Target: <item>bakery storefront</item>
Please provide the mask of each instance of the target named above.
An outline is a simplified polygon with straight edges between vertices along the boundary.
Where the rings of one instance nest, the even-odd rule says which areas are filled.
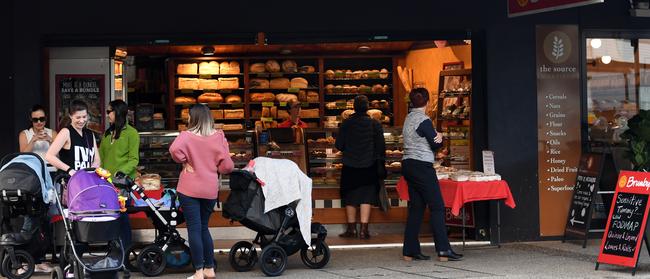
[[[389,199],[392,207],[387,213],[374,208],[370,223],[380,224],[389,231],[401,232],[406,215],[406,202],[399,200],[393,187],[400,177],[402,149],[401,126],[408,111],[407,94],[412,87],[426,87],[431,93],[431,103],[427,109],[437,128],[446,138],[445,145],[437,154],[440,163],[437,167],[440,178],[446,178],[462,170],[477,170],[481,164],[480,154],[485,145],[485,136],[478,132],[485,129],[485,110],[481,85],[473,76],[485,74],[473,70],[473,46],[471,38],[464,36],[426,40],[391,40],[379,37],[365,39],[302,43],[273,43],[273,37],[259,34],[250,41],[259,43],[167,45],[122,45],[102,47],[49,47],[49,83],[50,109],[61,118],[66,102],[74,98],[82,98],[92,105],[90,127],[100,132],[105,125],[102,114],[111,98],[125,99],[133,112],[133,122],[141,136],[139,172],[155,179],[159,174],[163,187],[174,187],[181,167],[172,161],[167,148],[179,132],[187,128],[188,108],[194,103],[203,103],[210,107],[216,125],[225,131],[230,144],[231,155],[237,167],[242,167],[257,156],[291,159],[298,164],[313,181],[314,220],[326,224],[340,224],[345,222],[345,213],[339,197],[339,182],[342,154],[334,146],[339,124],[352,113],[352,99],[359,94],[367,95],[371,105],[370,116],[383,123],[386,146],[386,166],[389,172],[387,180]],[[467,207],[469,238],[489,239],[489,218],[486,204],[476,203]],[[297,99],[301,104],[300,119],[308,125],[298,136],[274,128],[288,117],[286,103]],[[216,213],[209,222],[213,226],[237,226]],[[133,228],[150,228],[149,220],[133,218]],[[221,189],[220,200],[224,201],[229,192],[226,179]],[[460,218],[448,214],[450,227],[460,225]],[[383,232],[378,226],[374,231]]]

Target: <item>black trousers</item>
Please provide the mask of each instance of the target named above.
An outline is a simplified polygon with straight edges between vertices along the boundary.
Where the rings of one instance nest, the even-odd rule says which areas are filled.
[[[451,247],[447,235],[447,229],[445,223],[445,208],[436,173],[431,163],[412,159],[406,159],[402,161],[402,173],[408,184],[409,199],[408,208],[408,216],[404,236],[403,255],[416,255],[421,253],[420,243],[418,237],[421,225],[423,221],[425,208],[428,207],[431,215],[430,220],[431,230],[433,234],[436,252],[449,250]]]

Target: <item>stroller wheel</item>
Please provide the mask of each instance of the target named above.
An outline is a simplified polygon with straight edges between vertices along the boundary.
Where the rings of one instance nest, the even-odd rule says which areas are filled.
[[[1,264],[1,267],[3,275],[10,279],[20,279],[29,278],[33,275],[35,267],[34,259],[30,254],[23,250],[17,250],[14,252],[16,263],[12,263],[10,255],[7,253],[5,254]]]
[[[64,273],[60,266],[55,266],[52,271],[51,274],[51,279],[63,279],[64,277]]]
[[[300,253],[302,262],[308,267],[314,269],[319,269],[327,265],[330,259],[331,254],[328,246],[325,241],[314,238],[311,242],[310,246],[302,248]]]
[[[137,263],[137,259],[138,255],[135,250],[134,246],[130,247],[125,254],[125,259],[124,264],[126,268],[130,271],[134,272],[138,272],[139,271]]]
[[[229,261],[233,269],[239,272],[249,271],[253,268],[256,263],[258,259],[257,252],[254,248],[252,243],[245,241],[239,241],[230,249],[229,256]]]
[[[287,264],[287,256],[285,251],[279,245],[275,243],[271,243],[263,249],[261,254],[260,261],[261,268],[264,274],[268,276],[277,276],[281,275],[286,268]]]
[[[160,275],[164,270],[166,266],[166,258],[165,254],[159,246],[153,245],[149,245],[144,248],[139,254],[137,258],[137,266],[141,273],[142,273],[146,276],[153,277]]]

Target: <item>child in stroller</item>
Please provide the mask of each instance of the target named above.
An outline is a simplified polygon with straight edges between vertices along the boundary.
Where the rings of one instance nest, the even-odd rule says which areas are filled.
[[[311,230],[312,237],[310,245],[306,243],[301,234],[296,212],[296,202],[272,210],[264,214],[264,208],[265,200],[261,183],[254,173],[244,170],[235,170],[230,175],[230,184],[231,192],[224,204],[223,217],[239,222],[246,227],[257,232],[255,239],[252,243],[247,241],[239,241],[230,249],[229,261],[234,270],[241,271],[250,271],[258,260],[258,255],[252,244],[258,244],[262,249],[259,259],[262,271],[269,276],[277,276],[283,273],[287,264],[287,256],[300,251],[301,259],[305,265],[311,268],[322,268],[327,264],[330,258],[330,250],[325,241],[327,230],[320,223],[311,223]]]
[[[123,278],[129,278],[130,274],[123,264],[124,252],[122,244],[119,238],[119,213],[121,209],[116,189],[107,179],[110,175],[106,170],[99,169],[85,169],[77,171],[72,177],[63,173],[54,180],[58,182],[61,181],[60,197],[56,195],[56,205],[61,215],[63,224],[65,228],[65,240],[61,253],[61,265],[56,267],[52,274],[52,278],[67,278],[72,275],[76,278],[118,278],[118,271],[124,271]],[[88,250],[92,250],[91,254]]]
[[[127,189],[136,197],[142,200],[147,205],[144,207],[128,207],[126,212],[130,213],[145,212],[148,218],[152,220],[155,230],[155,239],[152,243],[144,247],[136,254],[136,247],[132,247],[127,251],[125,264],[131,271],[139,271],[145,275],[154,277],[160,275],[165,269],[172,259],[175,267],[180,267],[188,265],[190,261],[189,243],[180,234],[177,229],[178,225],[182,224],[185,220],[177,205],[175,191],[169,189],[165,189],[163,197],[167,196],[170,202],[161,206],[156,206],[146,195],[144,189],[139,186],[128,176],[118,171],[113,179],[113,183],[117,186]]]
[[[44,256],[48,245],[49,230],[47,224],[46,212],[52,196],[52,183],[51,178],[41,157],[33,153],[16,153],[5,156],[1,161],[0,178],[0,208],[2,224],[2,234],[0,238],[0,274],[10,279],[19,279],[31,277],[35,269],[35,260]],[[21,220],[25,221],[21,229],[11,224]]]

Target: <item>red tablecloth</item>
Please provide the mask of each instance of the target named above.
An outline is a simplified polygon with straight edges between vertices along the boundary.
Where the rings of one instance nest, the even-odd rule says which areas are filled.
[[[459,182],[446,179],[444,180],[439,180],[442,194],[445,206],[451,208],[451,214],[458,216],[463,205],[469,202],[487,200],[499,200],[503,199],[505,204],[511,208],[516,206],[515,202],[508,185],[506,181],[500,180],[501,181],[478,182],[471,181],[463,182]]]

